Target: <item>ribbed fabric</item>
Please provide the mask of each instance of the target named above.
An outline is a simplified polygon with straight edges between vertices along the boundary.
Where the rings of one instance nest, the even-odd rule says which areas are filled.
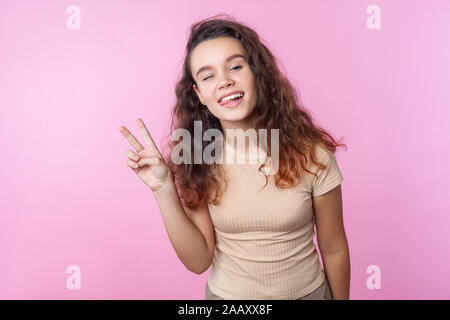
[[[323,147],[317,146],[316,155],[320,162],[328,165],[326,170],[319,170],[308,161],[308,169],[318,174],[318,178],[306,172],[302,172],[301,181],[297,186],[286,189],[280,189],[275,186],[273,176],[269,176],[268,184],[258,192],[265,183],[265,177],[257,171],[261,163],[251,163],[251,161],[266,159],[266,154],[261,150],[260,154],[253,152],[248,155],[246,163],[222,164],[228,187],[222,197],[220,205],[216,206],[209,204],[210,215],[215,229],[216,245],[215,253],[208,280],[209,289],[219,297],[226,299],[298,299],[312,292],[322,284],[325,277],[313,239],[315,234],[314,228],[312,196],[321,195],[336,187],[344,180],[333,153]],[[234,151],[233,147],[225,143],[227,153],[236,154],[237,159],[246,160],[245,153]]]

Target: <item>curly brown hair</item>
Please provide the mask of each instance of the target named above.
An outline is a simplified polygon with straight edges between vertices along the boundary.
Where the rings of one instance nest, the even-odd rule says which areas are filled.
[[[193,24],[190,29],[190,35],[188,39],[181,78],[177,83],[175,88],[176,100],[172,115],[171,130],[180,129],[186,129],[193,137],[194,131],[194,121],[201,121],[203,130],[218,129],[225,135],[224,131],[220,122],[207,108],[202,107],[193,87],[196,83],[191,73],[190,66],[191,53],[196,46],[204,41],[220,37],[232,37],[240,41],[247,54],[249,65],[254,75],[257,99],[255,111],[255,129],[265,128],[270,136],[271,129],[279,129],[279,170],[274,176],[275,185],[280,188],[287,188],[297,185],[300,180],[300,170],[304,170],[312,174],[317,175],[306,168],[309,155],[314,164],[319,165],[319,170],[326,169],[324,165],[318,162],[315,153],[311,152],[317,144],[321,144],[334,153],[337,147],[347,145],[336,142],[332,136],[320,127],[314,124],[311,115],[298,100],[296,92],[288,80],[279,70],[276,59],[266,46],[261,42],[257,33],[247,26],[226,15],[219,14]],[[225,177],[219,172],[217,164],[212,165],[204,163],[194,164],[193,153],[189,153],[190,163],[175,164],[172,160],[170,155],[177,142],[171,140],[172,131],[168,138],[169,142],[165,145],[170,151],[164,155],[171,170],[183,205],[190,209],[196,209],[200,204],[212,203],[217,206],[224,191],[222,183],[226,184]],[[192,142],[190,146],[191,150],[195,147]],[[203,149],[208,142],[203,141]],[[266,174],[266,185],[268,180]]]

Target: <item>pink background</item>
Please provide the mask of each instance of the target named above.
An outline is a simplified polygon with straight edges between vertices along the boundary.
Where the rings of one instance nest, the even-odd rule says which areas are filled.
[[[351,299],[450,299],[450,293],[450,147],[450,1],[386,1],[260,1],[11,1],[0,1],[0,147],[2,154],[0,165],[0,299],[204,299],[204,288],[210,270],[198,276],[187,270],[178,258],[169,240],[154,195],[127,166],[125,151],[131,147],[117,129],[124,124],[143,142],[135,121],[141,116],[159,147],[169,127],[170,113],[175,101],[174,86],[180,72],[189,28],[192,23],[220,12],[226,12],[254,28],[280,61],[280,66],[295,86],[316,121],[338,138],[343,137],[348,149],[341,149],[335,154],[343,175],[344,221],[351,254]],[[68,289],[66,268],[72,264],[81,267],[81,289]],[[369,30],[365,22],[371,14],[365,11],[372,4],[381,8],[381,29]],[[81,29],[67,29],[68,8],[73,3],[81,8]],[[367,270],[373,264],[381,269],[381,289],[369,289],[366,283],[370,275]]]

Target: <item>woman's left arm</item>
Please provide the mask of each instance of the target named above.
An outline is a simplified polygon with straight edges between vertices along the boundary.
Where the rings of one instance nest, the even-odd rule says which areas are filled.
[[[318,244],[324,266],[324,270],[330,285],[334,300],[349,300],[350,282],[350,263],[349,250],[343,223],[343,213],[341,185],[324,194],[313,198],[313,202]]]

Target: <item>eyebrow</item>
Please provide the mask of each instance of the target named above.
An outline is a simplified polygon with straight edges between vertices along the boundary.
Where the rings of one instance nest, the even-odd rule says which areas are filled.
[[[234,54],[226,58],[225,62],[228,62],[232,60],[240,57],[245,59],[245,57],[241,54]],[[214,68],[210,65],[206,65],[208,66],[204,66],[198,69],[196,76],[198,77],[199,73],[208,69]]]

